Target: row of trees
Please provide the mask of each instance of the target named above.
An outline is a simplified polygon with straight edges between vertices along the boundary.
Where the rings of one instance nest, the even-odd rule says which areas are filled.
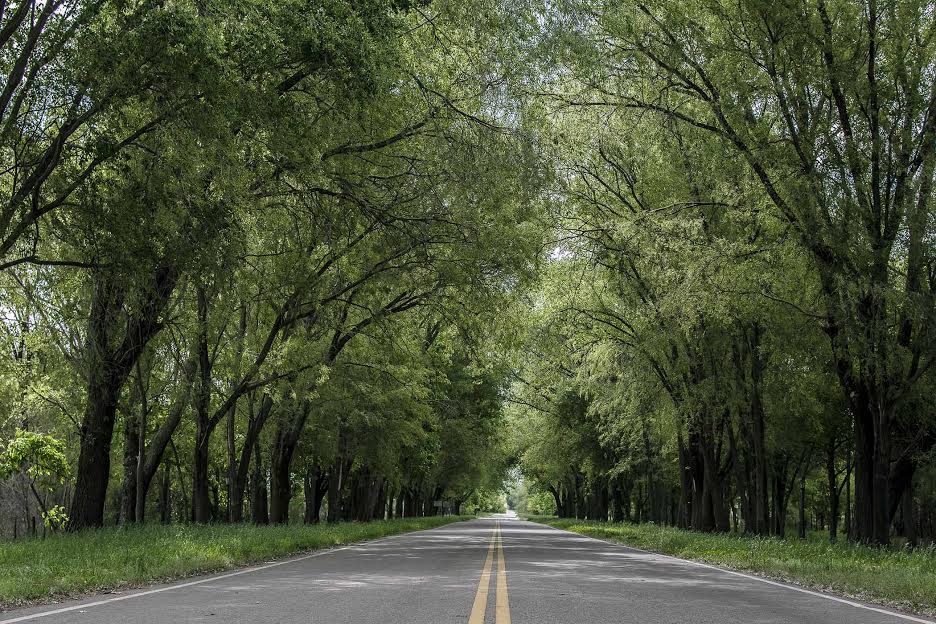
[[[9,527],[40,514],[74,528],[143,519],[155,503],[164,519],[245,520],[285,522],[301,490],[305,518],[366,519],[391,513],[429,513],[442,497],[483,507],[507,470],[499,407],[509,399],[515,457],[539,502],[547,492],[560,515],[661,521],[701,530],[785,534],[791,501],[799,498],[799,533],[812,524],[872,545],[936,534],[934,374],[936,356],[933,179],[936,162],[936,14],[924,0],[687,2],[556,0],[543,4],[394,0],[131,2],[27,0],[0,10],[0,151],[0,272],[5,356],[1,361],[3,517]]]
[[[434,513],[436,500],[464,501],[475,489],[496,486],[504,469],[499,397],[506,369],[492,343],[508,341],[495,316],[531,277],[541,236],[537,220],[540,166],[529,141],[504,123],[515,113],[501,98],[502,61],[494,31],[475,26],[472,3],[414,3],[404,0],[261,2],[242,0],[173,3],[25,0],[0,9],[0,151],[0,265],[3,355],[1,380],[0,519],[5,533],[17,534],[40,517],[73,530],[115,522],[140,522],[158,512],[162,520],[288,522],[300,499],[306,521],[341,520]]]
[[[543,278],[527,338],[532,356],[524,360],[513,391],[521,465],[539,489],[551,493],[560,516],[649,520],[702,530],[785,535],[791,499],[799,499],[799,534],[811,526],[828,528],[833,541],[842,525],[856,541],[886,545],[896,532],[911,540],[936,536],[934,376],[936,255],[932,197],[936,147],[935,18],[928,2],[631,2],[574,0],[554,2],[542,17],[543,33],[538,50],[559,63],[538,85],[540,118],[557,172],[558,238]]]

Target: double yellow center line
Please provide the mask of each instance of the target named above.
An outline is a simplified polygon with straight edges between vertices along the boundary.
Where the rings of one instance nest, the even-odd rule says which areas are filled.
[[[495,551],[497,555],[497,570],[495,606],[495,624],[511,624],[511,619],[509,605],[506,568],[499,520],[495,525],[487,552],[487,556],[485,561],[468,624],[484,624]]]

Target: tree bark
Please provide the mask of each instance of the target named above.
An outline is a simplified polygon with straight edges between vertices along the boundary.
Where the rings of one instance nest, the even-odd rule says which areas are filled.
[[[789,459],[784,457],[778,461],[772,476],[772,502],[773,508],[771,516],[772,524],[772,534],[781,538],[785,537],[787,498],[787,485]]]
[[[849,450],[848,461],[848,471],[846,475],[845,490],[846,488],[845,503],[844,527],[847,539],[852,541],[853,535],[852,493],[852,478],[851,474],[853,469],[852,457]]]
[[[251,480],[252,495],[251,496],[251,510],[252,522],[257,525],[264,525],[269,524],[269,518],[267,496],[267,488],[266,477],[262,465],[262,459],[258,444],[256,442],[253,450],[254,462],[254,471]]]
[[[401,487],[401,488],[396,498],[395,505],[394,517],[399,518],[404,517],[404,508],[405,488]]]
[[[195,399],[196,433],[194,449],[192,502],[193,506],[193,521],[197,523],[206,523],[212,521],[212,512],[210,498],[209,471],[209,448],[210,436],[214,428],[211,422],[209,411],[211,395],[211,364],[209,355],[207,331],[208,315],[208,298],[204,288],[200,285],[197,289],[197,322],[198,326],[196,344],[199,373],[198,387]]]
[[[75,490],[69,516],[68,528],[72,531],[87,527],[99,527],[103,525],[104,509],[110,470],[110,449],[116,403],[114,383],[101,380],[96,380],[90,389],[90,403],[83,419],[80,449]]]
[[[827,483],[829,498],[829,532],[830,542],[835,543],[837,540],[840,509],[840,500],[838,478],[838,474],[836,470],[836,445],[834,439],[829,442],[826,451],[826,469]]]
[[[138,358],[135,366],[136,370],[136,384],[140,410],[138,428],[134,495],[135,521],[141,523],[145,521],[146,493],[143,489],[143,472],[145,468],[145,462],[146,450],[145,445],[148,428],[149,405],[148,404],[147,389],[140,363],[141,358]]]
[[[290,465],[294,449],[294,446],[280,440],[274,447],[270,463],[270,522],[274,524],[288,524],[289,518],[289,506],[292,494],[292,489],[290,475]]]
[[[122,338],[117,346],[113,346],[111,331],[117,323],[117,317],[123,307],[124,289],[115,283],[115,276],[100,272],[95,274],[85,352],[88,365],[88,388],[86,408],[80,430],[81,437],[76,484],[67,529],[73,531],[88,527],[102,526],[110,471],[110,453],[118,398],[132,368],[148,342],[162,327],[159,318],[179,278],[179,273],[173,266],[162,266],[154,272],[152,283],[145,292],[141,303],[126,321]]]
[[[907,485],[901,498],[902,502],[901,508],[901,512],[903,528],[903,534],[909,546],[916,547],[918,539],[917,532],[917,524],[913,494],[913,485],[911,480]]]
[[[138,462],[140,438],[138,417],[132,407],[128,411],[124,424],[124,431],[123,478],[120,515],[119,524],[131,524],[137,521],[136,507],[137,503]]]
[[[889,544],[889,492],[890,488],[891,434],[894,404],[893,399],[888,397],[887,382],[877,379],[878,364],[870,354],[862,363],[860,374],[856,371],[843,340],[833,328],[830,332],[834,352],[838,355],[837,364],[838,376],[854,417],[854,514],[851,538],[862,543],[877,545]],[[883,302],[876,294],[865,295],[858,308],[859,325],[866,329],[868,339],[875,343],[881,339],[879,327],[885,326],[883,315]]]
[[[754,525],[753,533],[764,536],[769,530],[768,482],[765,437],[765,417],[762,399],[763,363],[760,351],[760,344],[764,329],[755,321],[751,328],[749,348],[751,364],[750,370],[751,382],[750,412],[751,422],[751,446],[754,490],[752,494],[752,501]]]
[[[249,473],[250,461],[265,423],[272,411],[273,401],[268,395],[264,395],[259,412],[254,416],[253,411],[253,398],[248,402],[249,416],[247,431],[236,468],[232,490],[232,498],[228,501],[231,514],[231,522],[239,522],[243,521],[244,501]]]
[[[801,539],[806,539],[807,533],[805,508],[806,488],[806,481],[807,471],[805,466],[800,477],[800,490],[798,516],[798,537]]]
[[[678,523],[679,528],[687,529],[692,526],[693,511],[693,482],[690,462],[689,459],[689,451],[683,439],[681,431],[678,435],[678,462],[680,485],[679,518]]]
[[[243,489],[238,493],[236,484],[238,469],[235,434],[237,403],[233,402],[228,409],[226,435],[228,463],[226,478],[228,503],[227,516],[229,522],[239,522],[243,515],[242,503],[243,499]],[[234,379],[239,380],[241,375],[240,364],[243,355],[244,343],[247,327],[247,306],[242,302],[240,309],[239,331],[237,335],[235,353],[235,363],[233,371]],[[250,447],[245,443],[245,449]],[[235,386],[232,390],[237,390]]]
[[[170,523],[171,517],[171,512],[170,489],[171,481],[169,465],[165,463],[163,471],[162,483],[160,490],[159,508],[160,514],[160,521],[164,524]]]
[[[346,491],[349,479],[349,473],[352,463],[350,459],[338,457],[329,473],[329,481],[327,489],[328,505],[327,522],[336,522],[350,519]],[[416,516],[412,501],[408,497],[405,512],[406,517]]]
[[[320,513],[323,500],[328,489],[328,475],[320,470],[316,465],[308,469],[304,478],[304,494],[305,498],[304,521],[307,524],[318,524],[320,517]]]
[[[277,524],[288,524],[289,507],[292,491],[290,473],[292,460],[311,408],[309,401],[303,399],[295,410],[291,418],[284,418],[276,432],[271,453],[270,472],[270,522]]]
[[[181,420],[190,398],[190,393],[192,385],[191,378],[195,370],[195,358],[189,357],[183,365],[180,373],[181,389],[173,403],[166,418],[154,434],[142,458],[142,467],[138,472],[137,499],[137,517],[140,522],[144,521],[145,501],[153,479],[157,473],[171,439]]]

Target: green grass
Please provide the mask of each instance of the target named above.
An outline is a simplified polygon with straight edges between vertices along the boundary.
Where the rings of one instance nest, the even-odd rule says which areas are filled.
[[[291,554],[439,526],[466,518],[452,517],[428,517],[359,523],[277,526],[225,525],[150,525],[123,529],[109,528],[14,542],[0,542],[0,608],[82,593],[137,586],[143,583],[223,570]]]
[[[830,544],[817,535],[808,540],[747,537],[729,534],[706,534],[650,524],[616,524],[538,517],[530,517],[534,521],[597,538],[621,543],[646,550],[726,567],[825,591],[829,591],[921,613],[936,614],[936,549],[930,547],[911,550],[897,548],[879,549],[845,543]]]

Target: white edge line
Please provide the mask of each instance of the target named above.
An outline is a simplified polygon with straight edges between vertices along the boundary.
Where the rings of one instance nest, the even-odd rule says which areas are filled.
[[[646,550],[618,542],[598,538],[532,521],[527,521],[532,523],[602,543],[688,564],[701,567],[790,590],[825,599],[857,608],[887,615],[905,620],[922,624],[936,624],[934,620],[921,618],[886,609],[863,604],[858,602],[784,583],[697,561],[682,558]],[[0,624],[8,624],[1,620]]]
[[[84,603],[7,619],[0,620],[0,624],[11,624],[28,621],[74,611],[145,596],[222,580],[249,573],[256,572],[276,567],[338,552],[364,545],[368,545],[421,532],[449,526],[451,523],[434,527],[401,533],[371,540],[365,540],[334,548],[329,548],[301,556],[290,558],[259,566],[250,567],[236,571],[184,583],[174,584],[159,588],[119,596],[112,598]]]

